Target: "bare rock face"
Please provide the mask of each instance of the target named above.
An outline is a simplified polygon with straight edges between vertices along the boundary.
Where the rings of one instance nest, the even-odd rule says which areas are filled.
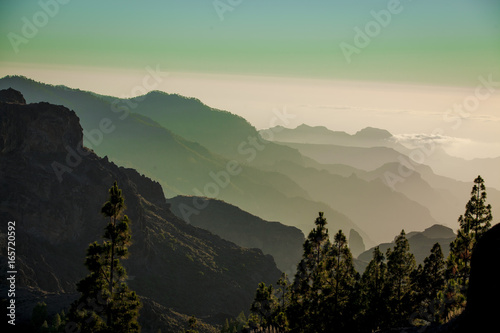
[[[9,89],[0,90],[0,102],[15,104],[19,104],[23,105],[27,103],[26,102],[22,94],[18,91],[11,88],[7,88]]]
[[[23,97],[19,92],[12,89],[0,90],[0,153],[19,152],[38,152],[43,153],[66,152],[68,146],[75,150],[81,143],[83,138],[82,129],[79,123],[79,119],[74,112],[62,106],[57,106],[46,103],[39,103],[26,105]]]

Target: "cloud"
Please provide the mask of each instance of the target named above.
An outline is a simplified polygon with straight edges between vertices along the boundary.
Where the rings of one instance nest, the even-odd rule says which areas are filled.
[[[431,143],[437,144],[443,146],[443,148],[450,147],[457,145],[465,145],[473,143],[470,139],[461,138],[436,134],[417,133],[415,134],[399,134],[393,135],[393,140],[409,148],[415,148]]]

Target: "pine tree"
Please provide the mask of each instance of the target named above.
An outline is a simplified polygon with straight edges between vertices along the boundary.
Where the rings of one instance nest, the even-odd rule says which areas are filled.
[[[326,226],[327,222],[322,211],[315,221],[315,227],[309,234],[303,246],[304,251],[302,259],[298,266],[294,281],[292,288],[291,299],[291,304],[288,310],[291,328],[299,329],[303,332],[318,332],[324,330],[324,319],[319,305],[324,301],[326,296],[323,291],[327,284],[327,275],[326,270],[327,260],[331,244]]]
[[[424,263],[421,281],[420,289],[424,296],[425,301],[429,302],[435,299],[440,291],[442,290],[445,284],[445,263],[443,253],[440,244],[436,243],[432,247],[430,255],[424,259]]]
[[[420,265],[413,273],[412,279],[413,279],[416,292],[415,293],[415,304],[419,306],[418,312],[414,313],[412,320],[422,320],[427,323],[435,323],[440,320],[443,304],[441,301],[441,293],[446,284],[445,273],[445,267],[446,269],[444,258],[440,244],[436,242],[431,250],[431,254],[424,259],[424,266]]]
[[[274,294],[274,289],[271,283],[268,287],[264,282],[260,282],[258,286],[255,297],[250,309],[251,313],[255,316],[254,322],[260,327],[266,328],[272,326],[274,323],[274,319],[277,313],[276,312],[278,308],[278,301]]]
[[[471,193],[471,198],[467,204],[465,214],[459,217],[459,221],[461,229],[468,233],[472,233],[473,238],[475,243],[491,226],[492,216],[491,209],[491,205],[486,205],[485,203],[487,195],[483,179],[479,176],[474,180],[474,184]]]
[[[361,292],[360,299],[360,311],[363,319],[360,323],[361,331],[371,332],[376,331],[382,328],[387,311],[386,303],[384,297],[383,291],[385,287],[387,270],[387,266],[385,262],[385,257],[378,246],[374,249],[372,259],[366,268],[361,278],[360,286]]]
[[[91,273],[77,284],[77,289],[81,294],[80,299],[73,304],[70,310],[69,317],[72,323],[76,324],[78,329],[82,332],[140,332],[140,327],[137,321],[141,304],[138,297],[134,291],[130,291],[125,281],[126,277],[126,272],[120,261],[128,256],[128,248],[131,238],[131,234],[129,226],[130,222],[127,216],[122,214],[125,208],[122,193],[116,182],[109,190],[109,199],[102,207],[101,212],[109,221],[105,229],[103,244],[96,242],[89,244],[85,264]]]
[[[279,305],[280,311],[281,311],[285,312],[290,302],[290,284],[287,273],[282,273],[279,280],[278,279],[277,286],[278,284],[279,288],[277,291],[279,295]]]
[[[287,313],[288,307],[290,303],[290,290],[291,286],[286,273],[282,273],[277,283],[278,288],[277,293],[278,306],[274,320],[274,326],[284,332],[288,331],[289,323]]]
[[[457,233],[457,237],[450,245],[450,255],[448,259],[448,273],[450,278],[455,278],[465,293],[467,289],[470,272],[470,262],[472,255],[473,248],[479,239],[491,226],[492,216],[491,209],[491,205],[485,203],[487,196],[484,181],[479,175],[474,181],[470,199],[467,203],[464,215],[461,215],[458,220],[460,228]]]
[[[396,237],[394,249],[388,249],[387,254],[387,277],[386,292],[388,297],[389,313],[389,319],[388,323],[390,327],[396,327],[407,324],[409,317],[413,310],[414,306],[412,300],[412,281],[411,276],[416,266],[414,255],[410,252],[409,243],[406,237],[404,230],[402,230],[399,236]]]
[[[353,316],[348,316],[347,313],[351,309],[350,305],[351,297],[353,293],[356,280],[356,274],[353,263],[352,255],[348,246],[346,237],[340,229],[335,236],[328,257],[326,270],[328,275],[328,285],[323,292],[328,298],[325,303],[326,309],[323,305],[323,313],[329,314],[327,319],[330,329],[337,331],[345,331],[349,326],[349,322],[348,318],[352,319]]]

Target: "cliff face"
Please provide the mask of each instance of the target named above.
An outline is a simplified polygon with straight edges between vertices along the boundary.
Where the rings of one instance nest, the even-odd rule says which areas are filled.
[[[82,130],[78,118],[74,112],[69,110],[62,106],[57,106],[46,103],[38,103],[29,105],[13,103],[2,103],[2,112],[0,120],[0,153],[19,152],[38,152],[45,153],[66,152],[65,146],[76,147],[82,140]]]
[[[107,191],[116,179],[125,197],[126,213],[132,221],[132,243],[129,259],[123,262],[128,271],[130,287],[140,295],[174,311],[207,318],[235,314],[248,309],[259,281],[275,282],[280,274],[272,258],[255,249],[243,249],[208,232],[187,224],[171,213],[159,184],[131,169],[121,168],[81,146],[82,132],[77,115],[65,107],[42,103],[25,105],[21,103],[6,103],[4,98],[0,103],[0,220],[3,226],[0,232],[5,233],[7,221],[16,221],[16,258],[18,287],[61,294],[76,292],[75,283],[88,274],[83,262],[88,244],[101,238],[107,221],[99,213],[102,205],[107,199]],[[146,332],[156,330],[149,320],[142,325]],[[5,246],[2,247],[0,260],[5,260]]]

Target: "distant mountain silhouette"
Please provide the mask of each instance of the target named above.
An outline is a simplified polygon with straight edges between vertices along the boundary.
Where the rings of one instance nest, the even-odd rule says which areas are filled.
[[[363,129],[352,135],[342,131],[333,131],[323,126],[310,126],[303,124],[293,129],[287,128],[283,126],[277,126],[270,129],[274,133],[274,141],[278,142],[312,144],[329,144],[333,145],[366,147],[381,146],[392,146],[394,141],[390,141],[392,134],[386,130],[369,127]]]
[[[455,239],[456,235],[451,228],[441,225],[434,225],[420,232],[416,231],[407,232],[406,235],[410,245],[410,252],[414,254],[417,264],[422,263],[426,257],[430,255],[430,251],[435,243],[439,243],[442,249],[445,258],[449,255],[449,244]],[[357,257],[358,261],[365,263],[363,266],[363,270],[372,258],[374,247],[373,247],[368,250],[363,252]],[[383,243],[378,245],[381,251],[385,254],[388,248],[393,248],[396,243],[390,242],[392,243]]]
[[[284,143],[288,146],[296,148],[305,155],[327,164],[348,164],[364,170],[371,170],[380,166],[385,163],[398,162],[387,150],[380,150],[379,147],[390,148],[401,154],[407,156],[413,152],[418,159],[423,158],[425,164],[431,166],[435,173],[468,182],[479,174],[488,180],[488,185],[500,190],[500,157],[494,158],[478,158],[471,160],[450,156],[438,144],[426,146],[422,148],[409,149],[404,146],[386,130],[368,127],[359,131],[353,135],[337,131],[332,131],[322,126],[315,126],[301,125],[294,129],[290,129],[279,126],[274,129],[274,141]],[[346,159],[345,155],[350,156],[354,154],[359,157],[361,153],[366,155],[365,161],[361,162],[357,159]],[[341,147],[353,147],[378,148],[374,150],[365,150],[361,149],[351,150]],[[375,165],[371,163],[372,158]]]
[[[368,171],[378,168],[387,163],[400,161],[398,159],[402,154],[394,149],[386,147],[371,147],[345,146],[329,144],[315,144],[293,143],[282,143],[282,144],[296,149],[304,155],[322,164],[345,164],[360,169]]]
[[[389,238],[387,234],[396,234],[404,228],[410,230],[414,228],[425,228],[430,225],[438,223],[429,212],[427,208],[410,199],[400,192],[394,191],[379,180],[367,181],[353,174],[347,178],[333,174],[325,170],[318,170],[314,168],[303,168],[288,162],[282,162],[275,165],[274,169],[286,175],[292,179],[309,193],[312,199],[328,202],[335,209],[344,213],[364,231],[360,233],[368,246],[374,245],[373,241],[380,241]],[[338,231],[337,226],[329,226],[329,230]],[[351,229],[341,227],[346,234]]]

